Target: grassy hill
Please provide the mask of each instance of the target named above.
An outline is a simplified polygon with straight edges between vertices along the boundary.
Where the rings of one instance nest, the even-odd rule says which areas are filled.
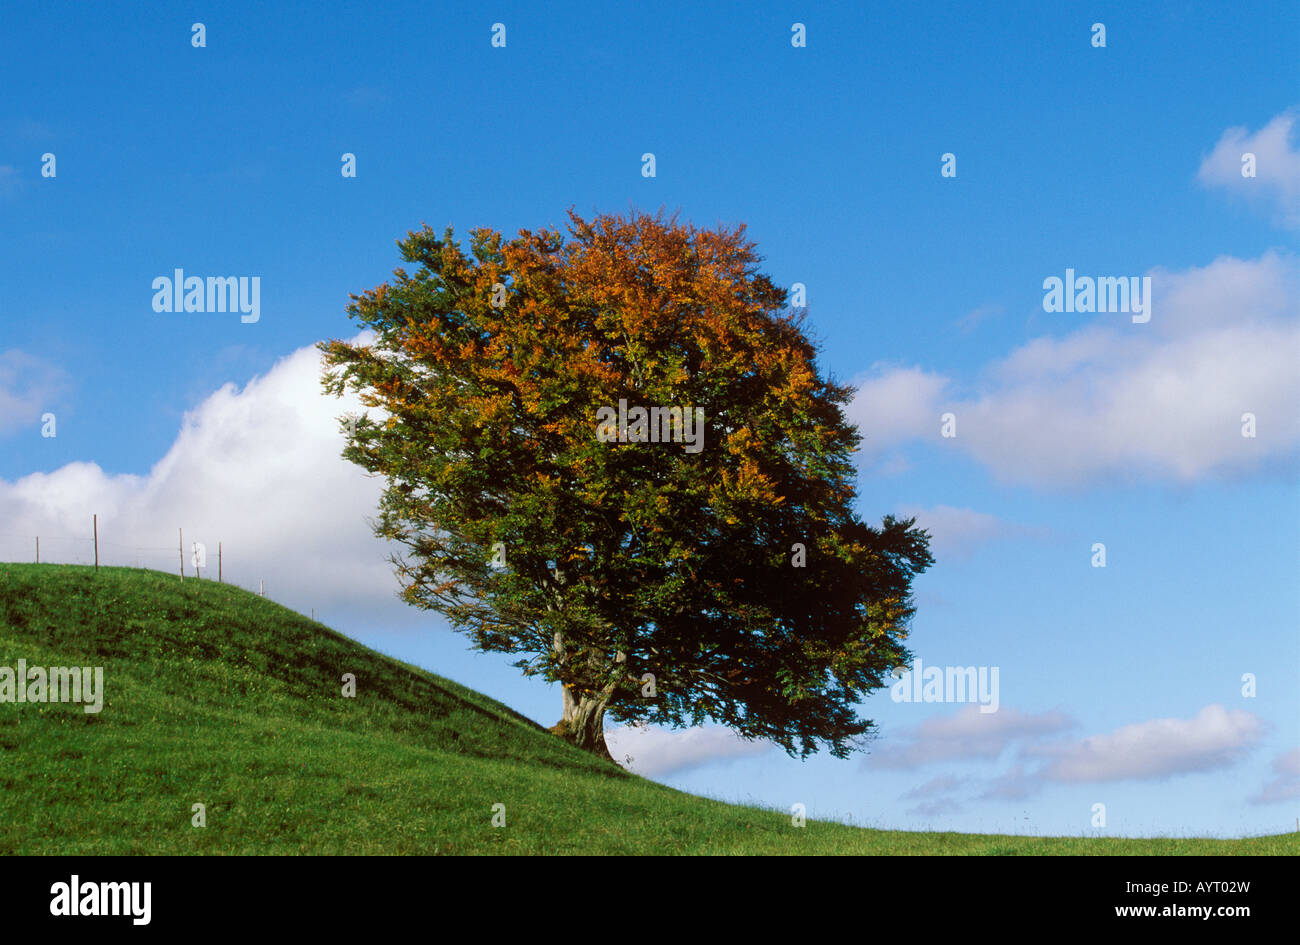
[[[818,821],[796,829],[787,814],[702,799],[655,784],[571,748],[507,707],[462,686],[374,652],[278,604],[230,585],[126,568],[0,564],[0,666],[104,666],[103,711],[88,715],[80,704],[0,703],[0,854],[341,854],[786,853],[1117,854],[1256,854],[1300,852],[1297,835],[1231,840],[1053,838],[877,831]],[[206,804],[207,827],[192,827],[192,804]],[[343,673],[357,677],[356,698],[341,696]],[[493,804],[505,804],[506,827],[491,826]]]

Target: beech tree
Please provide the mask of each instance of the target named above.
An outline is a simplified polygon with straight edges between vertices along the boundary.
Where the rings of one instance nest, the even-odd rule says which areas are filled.
[[[763,274],[744,227],[701,229],[660,214],[599,215],[588,222],[570,210],[567,230],[523,230],[511,240],[487,228],[472,229],[467,254],[448,227],[440,238],[427,225],[398,242],[403,261],[419,268],[351,298],[348,314],[368,330],[362,342],[322,341],[326,392],[358,391],[367,414],[346,421],[344,457],[386,480],[374,531],[400,548],[391,558],[404,600],[441,613],[481,649],[519,655],[518,668],[562,684],[562,717],[552,732],[605,758],[604,719],[678,726],[713,720],[748,738],[765,738],[802,757],[822,748],[845,758],[874,728],[856,706],[911,657],[904,644],[912,613],[911,578],[932,564],[928,533],[890,515],[874,528],[856,517],[853,454],[861,438],[841,410],[854,391],[820,375],[802,311],[787,308],[787,292]]]

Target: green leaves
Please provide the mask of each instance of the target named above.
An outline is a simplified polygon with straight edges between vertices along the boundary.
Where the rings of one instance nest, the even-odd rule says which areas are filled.
[[[888,516],[878,531],[855,518],[852,453],[860,438],[841,412],[853,390],[820,377],[814,349],[780,291],[761,273],[744,229],[704,231],[657,216],[599,216],[587,222],[571,212],[568,241],[553,230],[506,239],[486,228],[472,231],[467,257],[449,230],[439,239],[426,226],[399,243],[404,258],[421,269],[354,298],[349,314],[377,334],[370,345],[324,342],[327,391],[352,389],[388,415],[386,422],[359,422],[346,458],[388,479],[377,530],[407,549],[394,563],[408,602],[439,611],[483,649],[529,655],[525,665],[579,692],[602,694],[616,719],[674,724],[709,718],[804,755],[823,746],[842,756],[872,727],[853,708],[903,658],[911,578],[931,564],[926,534]],[[598,440],[596,414],[624,400],[635,405],[704,409],[704,450],[690,453],[677,441]],[[641,696],[642,674],[656,676],[656,697]],[[505,548],[505,567],[488,566],[497,542]],[[790,550],[796,541],[807,549],[796,566]]]

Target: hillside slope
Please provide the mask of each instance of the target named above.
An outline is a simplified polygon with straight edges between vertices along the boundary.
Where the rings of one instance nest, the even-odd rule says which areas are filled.
[[[571,748],[507,707],[460,685],[381,655],[291,610],[230,585],[126,568],[0,564],[0,666],[103,666],[103,711],[87,714],[82,705],[0,702],[0,854],[55,854],[806,853],[1295,853],[1300,843],[1294,835],[1242,840],[1124,840],[1018,837],[876,831],[812,821],[800,830],[782,813],[724,804],[673,791]],[[344,673],[356,675],[356,698],[341,695]],[[206,806],[206,828],[191,826],[195,803]],[[505,804],[505,827],[491,825],[495,804]]]

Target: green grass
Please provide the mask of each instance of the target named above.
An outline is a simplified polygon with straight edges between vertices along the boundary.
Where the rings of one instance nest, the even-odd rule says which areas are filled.
[[[1271,854],[1300,852],[1300,837],[1291,834],[1234,840],[1058,838],[882,831],[816,821],[795,829],[788,814],[699,798],[655,784],[565,745],[531,721],[477,692],[372,651],[293,611],[230,585],[126,568],[0,564],[0,665],[104,666],[103,712],[87,715],[80,704],[0,703],[0,854],[1105,854]],[[207,827],[190,825],[194,803],[206,804]],[[357,697],[341,696],[343,673],[357,677]],[[505,804],[506,827],[491,826],[493,804]]]

